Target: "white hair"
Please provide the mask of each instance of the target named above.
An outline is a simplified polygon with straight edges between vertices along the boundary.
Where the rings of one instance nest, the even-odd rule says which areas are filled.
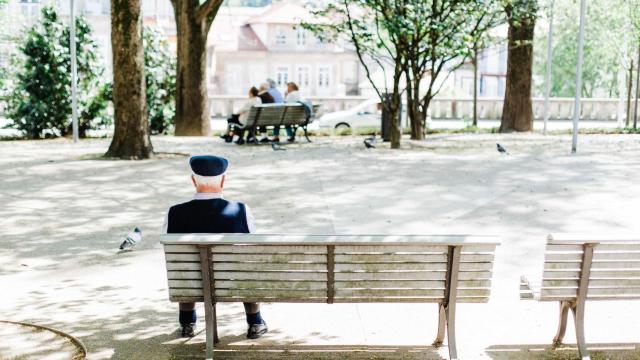
[[[196,174],[192,175],[196,183],[196,184],[200,185],[215,186],[220,186],[222,181],[222,179],[225,174],[223,174],[216,176],[204,176]]]

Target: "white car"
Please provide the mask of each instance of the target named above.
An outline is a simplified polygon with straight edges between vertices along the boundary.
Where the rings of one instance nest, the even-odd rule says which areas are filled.
[[[318,121],[320,128],[327,128],[339,130],[345,130],[350,128],[365,127],[381,127],[381,112],[379,108],[380,99],[375,98],[366,100],[355,106],[347,110],[328,113],[321,116]]]

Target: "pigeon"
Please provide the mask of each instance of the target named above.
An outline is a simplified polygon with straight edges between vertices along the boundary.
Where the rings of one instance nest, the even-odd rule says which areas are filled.
[[[372,144],[372,140],[375,140],[371,138],[368,138],[364,140],[364,145],[365,145],[367,149],[375,148],[376,147]]]
[[[133,231],[128,234],[127,235],[125,239],[122,243],[119,248],[121,250],[133,250],[133,249],[136,245],[142,241],[142,233],[140,229],[136,227]]]
[[[508,152],[501,144],[497,143],[497,148],[498,152],[502,153],[503,154],[508,154],[506,155],[510,154]]]
[[[287,149],[274,142],[270,144],[272,145],[271,146],[274,151],[282,151],[287,150]]]

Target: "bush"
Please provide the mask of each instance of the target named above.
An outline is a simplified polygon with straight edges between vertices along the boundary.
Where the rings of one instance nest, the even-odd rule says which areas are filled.
[[[12,65],[17,70],[8,103],[7,114],[11,121],[9,126],[22,132],[25,136],[35,139],[45,136],[65,136],[71,132],[71,74],[69,42],[70,38],[69,28],[58,16],[53,7],[43,7],[41,21],[30,28],[18,50],[18,56],[13,58]],[[111,120],[105,116],[110,90],[102,81],[104,70],[99,57],[98,44],[91,36],[92,29],[83,17],[77,17],[76,22],[76,44],[78,85],[77,89],[79,133],[81,137],[86,136],[87,130],[94,129],[107,125]]]
[[[174,124],[175,110],[176,66],[176,60],[174,54],[170,51],[167,40],[161,32],[155,28],[146,26],[143,33],[146,89],[147,101],[149,116],[150,129],[152,134],[167,134]]]

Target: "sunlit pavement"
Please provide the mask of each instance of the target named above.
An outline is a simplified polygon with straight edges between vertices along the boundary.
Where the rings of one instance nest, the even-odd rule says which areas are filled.
[[[503,236],[497,253],[491,301],[487,304],[462,304],[457,308],[458,352],[462,359],[572,359],[578,356],[574,346],[552,351],[549,346],[557,324],[558,304],[518,300],[519,275],[541,272],[545,235],[551,232],[640,233],[640,187],[637,179],[640,162],[640,136],[580,136],[578,154],[570,155],[570,136],[512,135],[436,135],[423,142],[405,141],[404,150],[393,151],[380,144],[376,150],[365,150],[361,138],[315,138],[274,153],[269,146],[235,146],[214,138],[153,137],[158,159],[137,162],[105,160],[98,157],[108,148],[108,140],[85,140],[76,145],[66,140],[0,143],[0,319],[38,323],[68,332],[84,341],[92,359],[190,359],[204,357],[204,323],[198,323],[198,337],[187,341],[178,337],[176,306],[168,301],[163,254],[158,238],[165,211],[171,204],[189,199],[191,192],[186,154],[213,153],[230,158],[226,197],[250,203],[261,233],[352,234],[406,234],[489,233]],[[437,326],[436,304],[266,304],[262,311],[272,331],[259,341],[246,341],[243,310],[239,303],[219,306],[221,342],[215,357],[222,359],[402,359],[447,358],[447,348],[431,349]],[[586,333],[594,358],[637,359],[640,327],[637,301],[587,303]],[[120,238],[137,225],[143,230],[144,242],[134,252],[117,254]],[[500,155],[495,149],[496,141],[506,146],[511,155]],[[565,340],[575,343],[573,329],[569,326]]]

